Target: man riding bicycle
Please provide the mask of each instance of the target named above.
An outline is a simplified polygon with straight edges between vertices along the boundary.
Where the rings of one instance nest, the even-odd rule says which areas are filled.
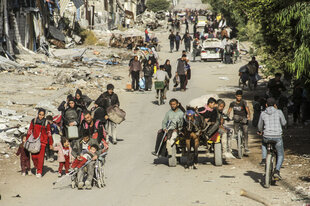
[[[269,98],[268,97],[266,106],[267,106],[266,110],[261,113],[258,125],[258,133],[259,135],[263,135],[262,148],[262,160],[261,165],[264,165],[266,163],[267,151],[267,147],[266,149],[267,143],[268,141],[272,141],[276,143],[275,146],[277,153],[277,161],[276,168],[274,172],[274,177],[280,179],[281,179],[280,173],[280,169],[282,165],[284,158],[284,152],[282,134],[282,127],[286,125],[286,121],[283,112],[277,108],[276,104],[276,100],[273,98]]]
[[[234,130],[236,135],[237,133],[238,135],[238,131],[241,126],[241,128],[243,133],[245,144],[245,153],[247,154],[250,152],[248,146],[248,122],[250,119],[250,111],[248,106],[247,105],[246,101],[242,100],[243,94],[242,90],[238,90],[237,92],[236,90],[236,101],[231,102],[231,103],[228,110],[227,115],[229,117],[232,110],[233,110]]]

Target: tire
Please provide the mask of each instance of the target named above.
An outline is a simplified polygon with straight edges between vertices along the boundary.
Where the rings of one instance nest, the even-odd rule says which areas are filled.
[[[171,154],[167,154],[169,155],[168,162],[169,167],[176,167],[177,163],[176,152],[176,146],[175,144],[172,148],[171,146]]]
[[[265,187],[268,188],[269,188],[271,184],[272,176],[273,165],[272,156],[271,154],[267,154],[266,160],[265,171]]]
[[[223,165],[222,152],[222,144],[220,143],[214,143],[214,160],[215,166],[221,166]]]
[[[241,159],[242,159],[244,153],[243,151],[244,147],[243,149],[243,142],[242,133],[239,129],[238,133],[237,146],[238,154],[238,158]]]

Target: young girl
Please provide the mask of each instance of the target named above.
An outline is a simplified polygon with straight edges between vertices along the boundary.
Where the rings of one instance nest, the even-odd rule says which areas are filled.
[[[62,175],[62,170],[64,166],[65,168],[65,172],[66,174],[70,172],[69,171],[70,163],[72,162],[73,158],[71,155],[72,150],[70,146],[69,140],[65,137],[62,137],[61,139],[61,143],[57,143],[56,147],[53,149],[56,151],[58,151],[58,157],[57,161],[59,162],[58,176],[61,177]]]
[[[30,154],[24,147],[25,141],[26,143],[26,135],[24,135],[20,138],[22,138],[22,142],[19,146],[18,150],[16,154],[17,156],[21,155],[20,156],[21,172],[22,176],[25,176],[27,171],[28,176],[29,175],[31,175],[30,166]]]

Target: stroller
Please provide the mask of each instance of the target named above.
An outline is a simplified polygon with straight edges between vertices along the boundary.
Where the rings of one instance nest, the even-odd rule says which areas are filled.
[[[105,175],[104,171],[105,157],[107,154],[107,152],[105,152],[101,154],[96,161],[95,165],[95,169],[93,181],[92,185],[94,185],[96,184],[98,188],[102,188],[105,187]],[[53,182],[53,185],[55,185],[70,178],[71,178],[71,185],[72,189],[76,188],[77,186],[77,175],[80,169],[86,169],[86,166],[93,160],[89,160],[80,168],[76,168],[70,172],[66,175],[58,179],[57,181]]]

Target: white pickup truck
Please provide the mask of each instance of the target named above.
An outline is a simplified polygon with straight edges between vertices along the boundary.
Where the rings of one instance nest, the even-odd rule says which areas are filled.
[[[221,61],[221,52],[220,54],[221,46],[221,40],[220,40],[216,38],[207,38],[203,43],[201,53],[201,60],[206,61]]]

